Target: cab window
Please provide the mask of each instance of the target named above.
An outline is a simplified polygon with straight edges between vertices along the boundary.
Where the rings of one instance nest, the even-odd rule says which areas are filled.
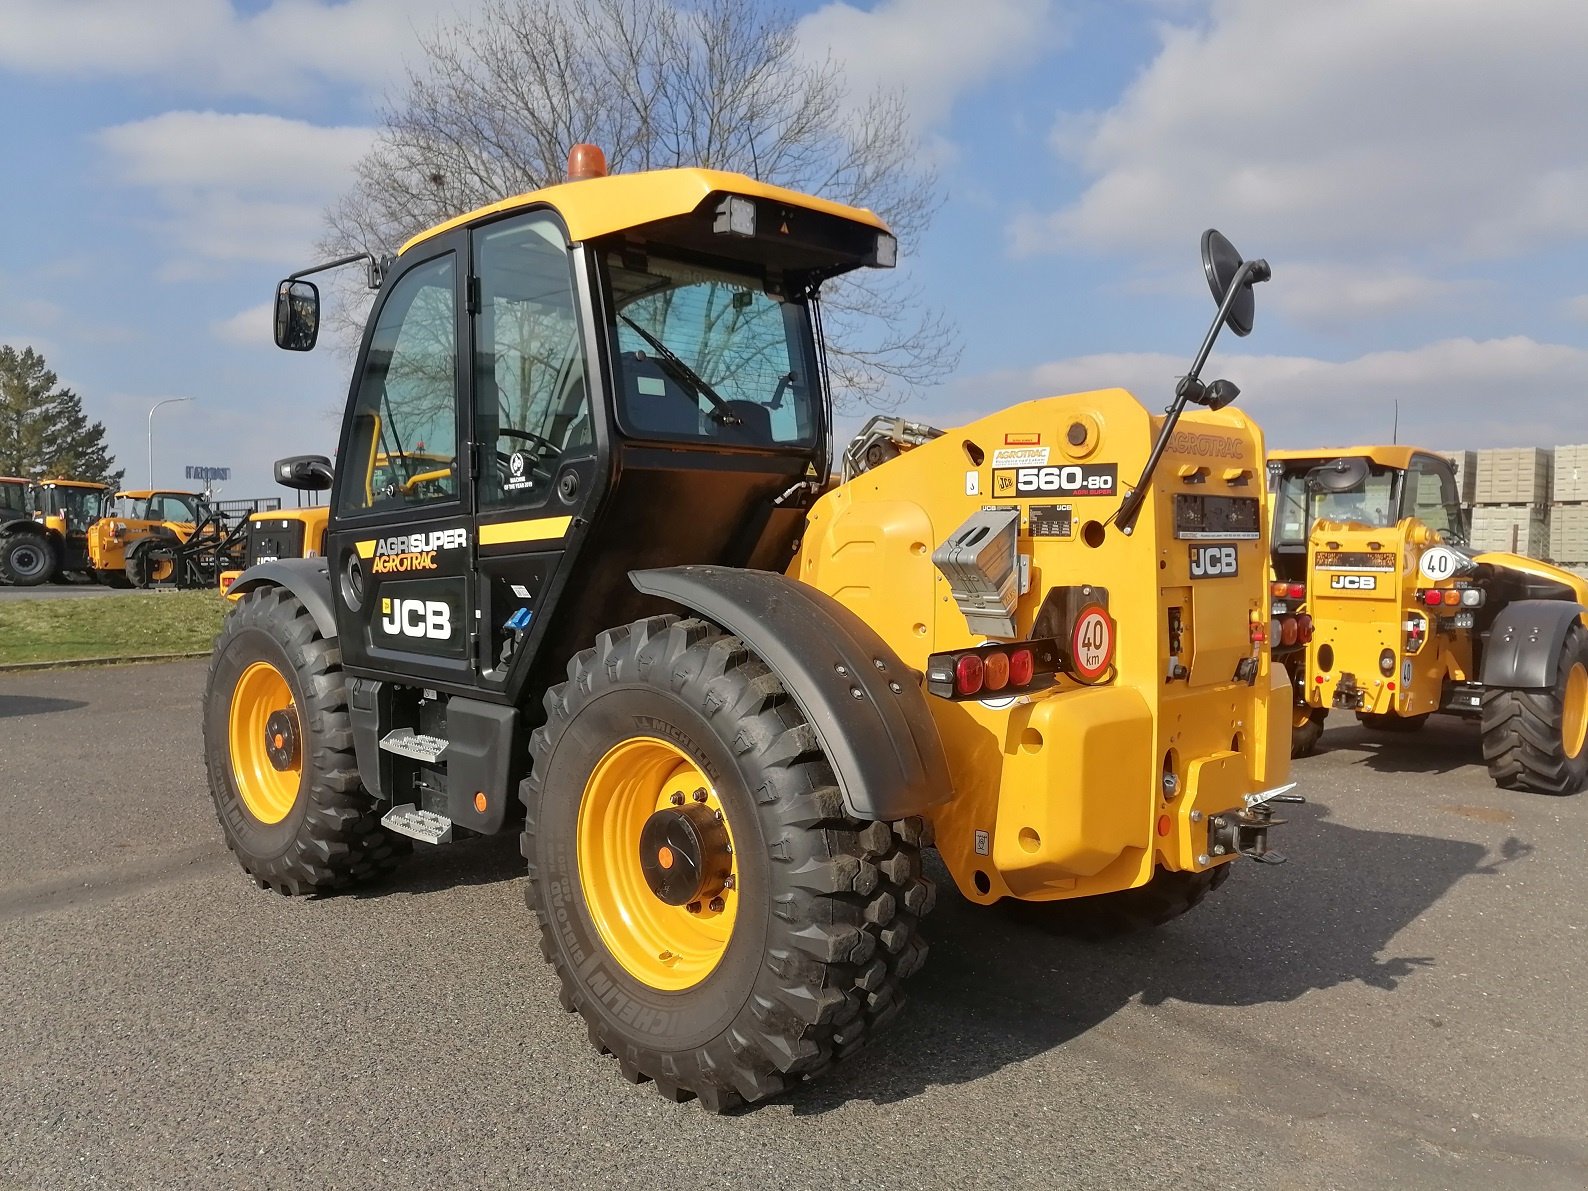
[[[1458,495],[1453,477],[1444,462],[1428,456],[1418,455],[1413,457],[1407,476],[1403,515],[1416,518],[1449,540],[1457,540],[1461,535],[1461,530]]]
[[[475,321],[474,370],[476,438],[485,454],[480,466],[480,507],[537,505],[547,499],[560,461],[593,453],[594,443],[586,377],[586,355],[580,329],[571,265],[563,231],[554,219],[539,212],[494,224],[476,235],[475,259],[480,289],[480,312]]]
[[[458,390],[456,360],[456,278],[454,254],[449,253],[410,269],[395,281],[377,317],[353,405],[346,464],[338,469],[338,506],[345,514],[406,508],[458,498],[457,437]]]

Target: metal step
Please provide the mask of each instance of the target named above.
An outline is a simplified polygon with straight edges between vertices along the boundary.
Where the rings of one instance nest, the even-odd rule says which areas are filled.
[[[380,748],[398,755],[428,764],[436,764],[442,759],[449,742],[440,737],[415,733],[411,728],[399,728],[388,732],[380,742]]]
[[[420,809],[413,804],[406,804],[392,808],[382,817],[382,825],[388,829],[411,838],[432,844],[450,843],[453,835],[453,825],[451,820],[441,815]]]

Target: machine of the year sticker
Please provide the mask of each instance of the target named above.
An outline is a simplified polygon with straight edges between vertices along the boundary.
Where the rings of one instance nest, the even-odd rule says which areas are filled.
[[[1474,552],[1467,544],[1466,522],[1451,464],[1440,455],[1406,445],[1274,451],[1268,456],[1272,493],[1272,647],[1276,661],[1293,676],[1294,751],[1300,756],[1314,749],[1330,711],[1351,712],[1369,729],[1415,731],[1437,712],[1480,719],[1483,754],[1496,783],[1548,793],[1574,793],[1588,781],[1588,632],[1584,621],[1588,582],[1541,561],[1503,552]]]
[[[1227,879],[1241,856],[1268,863],[1289,761],[1289,685],[1268,663],[1262,439],[1227,383],[1199,377],[1220,327],[1250,330],[1253,288],[1269,271],[1209,232],[1202,255],[1219,314],[1167,411],[1156,416],[1119,388],[1032,401],[949,431],[898,419],[868,427],[845,451],[837,482],[817,311],[829,278],[896,260],[894,237],[874,214],[710,169],[605,176],[597,153],[578,147],[566,182],[426,230],[370,274],[379,291],[347,399],[323,557],[271,561],[242,573],[209,670],[204,739],[211,791],[228,844],[259,884],[290,895],[334,890],[384,876],[409,847],[519,831],[542,951],[593,1041],[629,1079],[723,1110],[817,1077],[891,1019],[926,952],[920,926],[935,900],[921,851],[934,843],[960,893],[979,906],[1010,898],[1047,903],[1055,922],[1097,932],[1154,926],[1190,909]],[[300,273],[277,289],[276,342],[303,351],[318,338],[318,291]]]

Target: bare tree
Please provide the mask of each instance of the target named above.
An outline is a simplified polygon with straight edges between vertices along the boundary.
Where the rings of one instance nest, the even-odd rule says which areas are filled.
[[[935,171],[925,162],[900,95],[880,91],[852,105],[839,65],[802,54],[790,16],[734,0],[489,0],[476,16],[442,26],[423,42],[424,58],[387,110],[377,143],[357,167],[355,186],[329,211],[325,253],[388,252],[409,236],[461,212],[562,180],[568,148],[586,140],[601,145],[616,172],[693,165],[732,171],[872,209],[888,221],[906,251],[921,238],[939,201]],[[958,338],[941,314],[924,306],[907,279],[869,271],[828,284],[823,300],[834,396],[841,409],[896,406],[915,388],[939,382],[958,363]],[[356,323],[363,309],[343,303],[343,318]]]

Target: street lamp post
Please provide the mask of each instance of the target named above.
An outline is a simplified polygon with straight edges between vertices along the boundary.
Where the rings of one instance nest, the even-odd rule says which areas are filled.
[[[152,490],[154,484],[154,456],[153,433],[153,418],[156,410],[166,404],[194,401],[192,397],[176,397],[159,400],[150,407],[148,418],[148,452],[149,486]]]

